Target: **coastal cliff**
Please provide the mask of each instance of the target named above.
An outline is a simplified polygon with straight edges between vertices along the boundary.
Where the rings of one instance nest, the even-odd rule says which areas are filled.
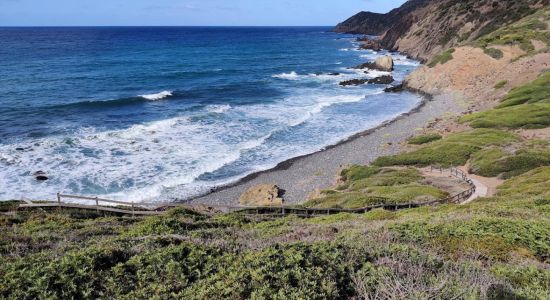
[[[385,14],[378,14],[367,12],[362,12],[337,25],[334,30],[337,32],[373,35],[380,35],[380,42],[384,48],[406,53],[414,57],[425,61],[431,59],[438,53],[446,49],[475,40],[504,26],[508,25],[534,13],[539,9],[549,4],[550,0],[533,0],[517,1],[495,0],[412,0]]]

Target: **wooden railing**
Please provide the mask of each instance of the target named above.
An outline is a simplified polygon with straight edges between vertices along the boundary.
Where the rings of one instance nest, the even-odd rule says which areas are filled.
[[[262,215],[277,216],[294,215],[305,217],[343,213],[364,213],[377,209],[381,209],[394,211],[438,204],[449,203],[459,204],[470,198],[476,192],[476,186],[467,176],[464,172],[456,168],[450,168],[451,175],[465,182],[469,185],[469,189],[447,198],[421,202],[410,201],[405,203],[390,203],[367,206],[362,208],[352,209],[329,208],[325,209],[321,208],[308,208],[281,206],[249,207],[247,206],[223,206],[201,205],[199,206],[213,211],[226,212],[238,212],[250,215]],[[70,195],[57,193],[57,202],[33,202],[19,205],[22,208],[43,208],[48,207],[85,209],[125,214],[134,216],[153,215],[157,215],[164,214],[168,208],[184,207],[193,210],[197,210],[198,206],[187,205],[174,203],[140,203],[118,201],[94,197]],[[71,199],[92,202],[92,205],[64,202],[63,199]],[[438,170],[443,173],[443,169],[439,167],[432,167],[431,170]],[[381,201],[386,199],[380,198]]]

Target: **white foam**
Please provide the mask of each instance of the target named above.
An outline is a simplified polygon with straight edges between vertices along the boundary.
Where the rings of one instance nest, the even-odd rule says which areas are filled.
[[[210,105],[205,108],[210,112],[213,113],[221,114],[226,112],[230,110],[231,108],[231,106],[227,104],[223,104],[225,105]]]
[[[173,95],[172,93],[174,93],[171,91],[163,91],[158,93],[152,94],[147,94],[141,95],[139,96],[148,100],[157,101],[155,100],[160,100]]]
[[[294,71],[293,71],[289,73],[284,73],[273,75],[272,77],[281,79],[292,80],[297,80],[299,79],[299,75]]]

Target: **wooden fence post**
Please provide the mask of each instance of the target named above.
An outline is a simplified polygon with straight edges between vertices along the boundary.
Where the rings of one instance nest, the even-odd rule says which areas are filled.
[[[58,210],[60,211],[61,209],[61,196],[59,192],[57,194]]]
[[[95,197],[96,207],[96,212],[99,213],[99,202],[98,197]]]

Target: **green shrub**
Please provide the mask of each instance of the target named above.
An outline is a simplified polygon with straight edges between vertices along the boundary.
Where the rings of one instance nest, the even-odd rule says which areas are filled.
[[[391,186],[409,184],[418,182],[424,178],[418,170],[413,168],[397,169],[388,168],[384,168],[379,171],[379,173],[368,178],[357,180],[352,183],[349,188],[351,190],[359,190],[375,186]]]
[[[497,60],[503,58],[503,53],[500,49],[492,48],[484,48],[484,53]]]
[[[341,174],[340,174],[343,181],[354,181],[369,177],[379,172],[380,169],[376,167],[368,166],[354,165],[342,170]]]
[[[419,145],[428,143],[442,139],[442,136],[438,134],[425,134],[427,135],[422,135],[410,138],[408,141],[409,144]]]
[[[428,65],[428,67],[432,68],[436,66],[438,64],[444,64],[453,59],[453,55],[452,55],[455,51],[454,47],[441,53],[435,57],[433,59]]]

